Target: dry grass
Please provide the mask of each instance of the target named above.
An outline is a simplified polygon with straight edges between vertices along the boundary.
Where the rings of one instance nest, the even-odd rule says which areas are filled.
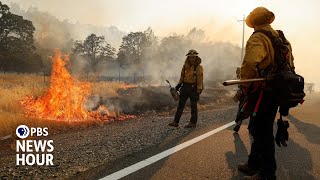
[[[91,88],[92,88],[92,94],[97,94],[101,96],[108,97],[114,97],[118,96],[118,90],[121,89],[126,89],[136,87],[136,85],[130,85],[120,82],[97,82],[93,84]]]
[[[49,85],[49,79],[50,78],[46,77],[46,83],[44,83],[43,76],[39,76],[30,74],[0,74],[0,138],[6,135],[11,134],[15,134],[15,130],[18,125],[23,124],[34,127],[48,127],[52,131],[56,131],[65,130],[71,127],[77,128],[78,127],[85,127],[93,124],[101,124],[101,122],[72,123],[43,120],[36,119],[25,117],[23,110],[19,103],[19,99],[21,99],[26,96],[32,96],[37,97],[43,94],[47,89]],[[117,96],[117,91],[120,89],[125,89],[131,87],[123,83],[109,82],[111,83],[102,82],[92,83],[92,94],[96,94],[102,96],[106,96],[110,97]]]
[[[23,112],[19,104],[18,100],[25,96],[30,95],[37,96],[44,92],[46,86],[43,81],[43,77],[34,75],[2,74],[0,76],[0,137],[4,135],[10,134],[14,133],[15,128],[20,124],[32,124],[33,121],[31,119],[24,117]]]

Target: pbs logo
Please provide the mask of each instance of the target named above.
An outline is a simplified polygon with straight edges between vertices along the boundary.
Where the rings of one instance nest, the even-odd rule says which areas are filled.
[[[22,125],[18,126],[16,130],[16,134],[19,138],[23,139],[28,137],[30,132],[28,127],[25,125]]]

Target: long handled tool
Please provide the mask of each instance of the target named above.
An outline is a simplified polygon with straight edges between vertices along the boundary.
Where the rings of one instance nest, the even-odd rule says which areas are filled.
[[[265,81],[268,79],[264,78],[256,78],[254,79],[237,80],[228,80],[224,82],[223,83],[224,87],[225,86],[240,84],[247,83],[258,82]]]

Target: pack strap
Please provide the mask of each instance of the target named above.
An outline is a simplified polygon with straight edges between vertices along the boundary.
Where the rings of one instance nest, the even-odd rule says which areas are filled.
[[[190,86],[194,88],[195,87],[197,87],[197,71],[196,70],[197,66],[193,66],[193,81],[194,79],[195,83],[189,83],[183,82],[184,86]],[[185,66],[183,66],[184,69],[182,70],[185,70]]]
[[[257,30],[256,30],[252,33],[254,34],[259,32],[264,34],[269,38],[271,38],[269,39],[273,42],[276,37],[269,31],[261,29]]]
[[[277,30],[278,33],[280,38],[285,41],[283,42],[285,43],[287,41],[284,35],[283,31],[279,30]]]
[[[197,85],[197,71],[196,70],[197,66],[193,66],[194,68],[193,74],[194,80],[196,83]]]
[[[280,30],[277,30],[279,37],[274,36],[271,31],[269,31],[262,29],[260,29],[253,32],[253,34],[260,32],[261,33],[262,33],[268,37],[271,41],[274,49],[276,52],[277,43],[278,45],[280,41],[283,45],[288,46],[290,45],[285,37],[284,33]],[[285,66],[287,67],[292,71],[290,72],[294,72],[294,70],[291,66],[288,61],[281,61],[277,60],[279,61],[275,61],[275,69],[279,68],[277,67],[281,67]],[[288,60],[290,55],[289,51],[286,55],[286,60]],[[281,41],[278,40],[281,39]]]
[[[279,38],[280,38],[285,45],[290,45],[287,43],[287,39],[286,39],[284,34],[283,31],[279,30],[275,30],[278,32],[279,36],[279,37],[274,36],[271,31],[263,30],[264,29],[260,29],[253,32],[253,34],[254,34],[259,32],[264,34],[271,40],[272,44],[273,45],[276,39]]]

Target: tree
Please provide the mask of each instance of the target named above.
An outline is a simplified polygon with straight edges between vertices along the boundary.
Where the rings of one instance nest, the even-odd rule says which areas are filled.
[[[122,43],[120,46],[118,54],[120,64],[138,64],[141,58],[142,52],[142,47],[144,40],[144,34],[141,32],[132,32],[122,38]]]
[[[37,63],[34,61],[31,63],[28,62],[34,54],[35,49],[33,35],[35,29],[31,21],[25,19],[21,16],[10,13],[10,9],[7,5],[0,3],[0,52],[1,56],[0,63],[1,69],[4,71],[29,71],[32,64]],[[37,67],[32,69],[38,69]],[[29,67],[26,65],[30,65]],[[39,60],[39,58],[36,59]]]
[[[148,60],[153,59],[153,58],[156,54],[158,50],[158,37],[154,35],[154,33],[150,26],[146,31],[144,31],[145,40],[143,44],[142,59],[144,60]]]
[[[132,66],[132,65],[136,66],[136,67],[141,65],[146,60],[152,58],[152,57],[155,53],[157,49],[157,38],[154,34],[151,28],[149,27],[146,31],[142,32],[132,32],[127,35],[123,37],[122,42],[119,49],[118,55],[118,59],[121,66],[126,65]]]
[[[194,42],[200,42],[204,40],[205,38],[205,32],[203,30],[199,29],[198,29],[194,27],[194,28],[191,29],[188,34],[187,37]]]
[[[114,60],[115,58],[116,50],[111,45],[106,42],[104,36],[96,36],[95,34],[91,34],[83,41],[78,41],[80,40],[75,41],[73,51],[75,54],[79,54],[85,57],[89,60],[88,62],[93,66],[91,67],[96,68],[96,65],[103,61]]]
[[[7,51],[16,53],[20,53],[24,55],[26,54],[30,54],[35,50],[33,38],[33,34],[35,30],[35,29],[31,21],[23,19],[23,17],[18,15],[13,14],[9,11],[9,7],[6,5],[0,3],[0,16],[1,14],[0,23],[0,50],[3,51]]]
[[[176,61],[184,57],[188,50],[193,48],[191,40],[182,35],[172,35],[162,39],[161,43],[159,46],[159,55],[168,62],[165,63],[177,62]]]

